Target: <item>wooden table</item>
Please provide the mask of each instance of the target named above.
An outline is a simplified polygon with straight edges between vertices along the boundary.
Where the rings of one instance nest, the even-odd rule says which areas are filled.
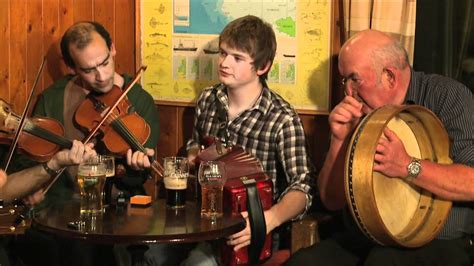
[[[119,243],[130,244],[135,247],[142,247],[146,250],[136,249],[138,254],[131,254],[135,262],[140,260],[140,256],[146,251],[147,244],[164,243],[188,243],[223,238],[245,229],[245,221],[241,215],[233,215],[226,213],[221,217],[215,219],[201,218],[199,204],[189,201],[184,209],[173,210],[166,207],[164,200],[157,200],[148,207],[132,207],[128,204],[122,208],[116,207],[107,207],[104,214],[94,218],[80,219],[79,202],[73,201],[45,209],[36,214],[31,224],[39,230],[66,238],[104,244],[115,244]]]

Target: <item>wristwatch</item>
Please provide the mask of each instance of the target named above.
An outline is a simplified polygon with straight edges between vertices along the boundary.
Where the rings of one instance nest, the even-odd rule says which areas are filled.
[[[54,170],[48,167],[47,162],[45,162],[41,164],[44,170],[51,176],[55,176],[62,170],[58,169],[60,170]]]
[[[411,161],[408,165],[407,167],[408,173],[408,175],[406,179],[409,181],[411,181],[417,177],[420,173],[422,169],[421,166],[421,160],[413,157]]]

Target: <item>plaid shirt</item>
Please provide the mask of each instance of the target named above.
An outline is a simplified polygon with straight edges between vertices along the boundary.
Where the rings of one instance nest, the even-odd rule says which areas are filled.
[[[252,155],[260,160],[267,175],[271,176],[274,186],[274,199],[280,200],[289,190],[298,190],[306,193],[306,211],[296,218],[301,218],[311,205],[311,190],[315,182],[315,170],[306,150],[305,136],[300,118],[290,104],[268,88],[264,86],[263,92],[253,107],[241,113],[235,118],[227,122],[228,135],[230,144],[241,146]],[[220,101],[221,105],[228,113],[228,99],[225,86],[220,85],[203,90],[198,100],[195,115],[193,138],[187,144],[188,150],[197,146],[202,137],[209,136],[218,136],[220,122],[216,104],[216,100]],[[277,169],[282,169],[279,174],[277,176]]]

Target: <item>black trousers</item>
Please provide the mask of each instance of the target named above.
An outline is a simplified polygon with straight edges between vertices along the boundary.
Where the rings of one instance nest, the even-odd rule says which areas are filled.
[[[18,236],[15,240],[10,242],[10,256],[14,257],[10,261],[12,266],[23,265],[34,265],[61,266],[65,265],[72,266],[94,266],[98,265],[103,266],[116,265],[112,245],[100,245],[74,240],[56,237],[39,231],[34,228],[29,228],[24,235]]]
[[[285,265],[304,265],[343,266],[347,265],[356,266],[360,265],[373,266],[377,265],[416,266],[472,266],[474,262],[474,248],[470,237],[452,240],[434,240],[422,247],[414,249],[410,249],[378,246],[362,239],[354,239],[354,234],[346,234],[342,233],[325,240],[310,247],[298,251],[289,259]]]

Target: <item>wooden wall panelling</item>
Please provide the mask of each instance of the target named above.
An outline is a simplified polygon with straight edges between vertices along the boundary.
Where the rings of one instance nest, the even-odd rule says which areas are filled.
[[[46,56],[47,61],[41,81],[38,85],[38,93],[58,79],[70,71],[64,64],[61,58],[59,42],[65,30],[77,21],[96,19],[107,27],[114,39],[116,46],[120,53],[117,59],[117,71],[122,72],[134,73],[136,68],[135,63],[135,45],[134,41],[135,27],[135,0],[1,0],[0,5],[0,32],[2,39],[0,46],[0,57],[2,61],[0,68],[0,97],[13,105],[13,110],[18,113],[22,111],[43,57]]]
[[[10,38],[11,44],[9,52],[10,56],[10,76],[11,80],[10,85],[10,97],[9,101],[12,105],[13,110],[18,113],[22,111],[24,106],[26,91],[27,91],[26,84],[27,48],[26,50],[27,42],[27,29],[26,25],[27,21],[26,7],[27,3],[26,0],[18,0],[14,1],[10,1],[10,25],[11,33]]]
[[[50,52],[55,54],[53,55],[59,59],[60,64],[56,65],[52,65],[52,71],[50,72],[52,75],[52,81],[58,80],[60,78],[64,75],[68,73],[72,73],[70,69],[66,66],[62,58],[60,47],[60,42],[61,38],[64,33],[74,22],[74,0],[59,0],[59,5],[58,20],[59,24],[58,31],[58,36],[55,40],[55,47],[50,50]],[[45,88],[51,84],[52,83],[45,84]],[[48,57],[49,59],[51,55],[49,52]]]
[[[94,16],[93,12],[94,10],[94,1],[92,0],[74,0],[73,3],[73,10],[74,10],[73,14],[74,18],[74,22],[83,21],[88,21],[93,20]]]
[[[60,17],[60,2],[56,0],[43,0],[43,45],[42,56],[46,56],[47,60],[42,77],[43,82],[41,87],[39,88],[38,93],[43,88],[48,85],[53,83],[53,81],[57,79],[61,76],[61,71],[57,67],[61,65],[60,63],[61,59],[58,48],[59,48],[58,39],[61,37],[60,32],[59,15]]]
[[[94,1],[93,8],[93,20],[101,24],[108,30],[113,40],[115,37],[115,29],[114,25],[115,13],[115,0],[102,0],[98,1]]]
[[[329,134],[328,115],[300,115],[303,125],[305,133],[306,140],[308,144],[308,152],[311,157],[313,162],[316,167],[317,173],[321,168],[325,158],[326,153],[329,147]]]
[[[181,124],[182,138],[182,142],[181,146],[184,148],[188,140],[192,138],[193,128],[194,118],[195,108],[193,107],[182,107],[182,116]],[[184,149],[182,152],[185,152],[182,154],[186,154]]]
[[[186,156],[185,145],[192,135],[194,115],[194,107],[172,106],[158,104],[160,127],[160,136],[157,150],[157,154],[160,159],[166,156],[174,156],[178,155],[182,156]]]
[[[2,58],[2,64],[0,64],[0,98],[1,98],[9,102],[10,98],[9,92],[10,72],[9,64],[10,62],[9,52],[10,46],[10,31],[9,16],[10,8],[9,1],[0,1],[0,35],[4,39],[0,43],[0,58]]]
[[[116,70],[120,73],[128,73],[133,76],[137,67],[136,65],[135,56],[136,51],[134,39],[135,41],[135,4],[134,0],[116,0],[115,9],[115,31],[114,44],[117,51]]]
[[[31,90],[37,77],[40,66],[43,60],[43,54],[44,48],[43,35],[44,31],[43,26],[43,1],[28,1],[26,6],[27,20],[26,29],[27,27],[26,60],[26,88],[23,102],[26,102],[31,92]],[[35,92],[35,96],[39,94],[42,90],[43,85],[42,78],[39,78]],[[23,108],[21,108],[20,115]],[[32,103],[34,103],[34,98]]]
[[[159,105],[158,108],[159,113],[160,131],[160,135],[157,147],[157,158],[160,159],[167,156],[171,156],[175,155],[179,147],[178,146],[179,141],[178,132],[179,124],[178,117],[178,111],[177,107],[173,106]]]

